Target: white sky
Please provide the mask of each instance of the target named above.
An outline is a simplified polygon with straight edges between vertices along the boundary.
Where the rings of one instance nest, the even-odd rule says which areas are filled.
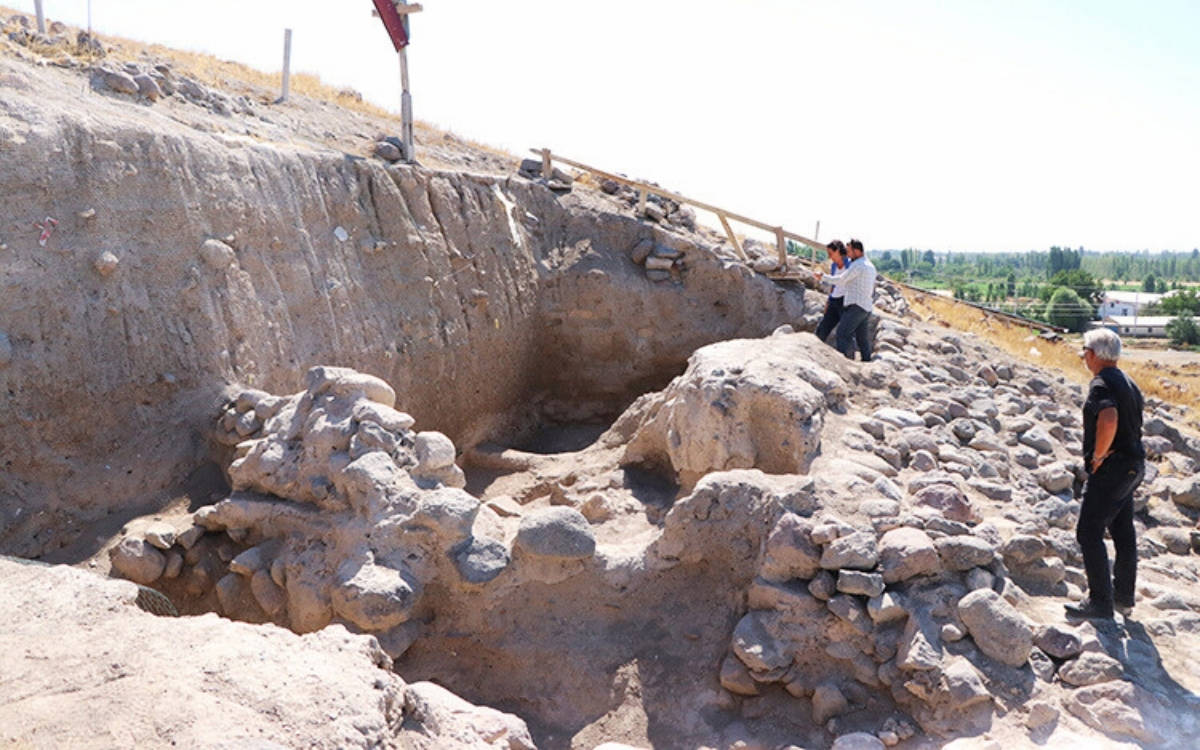
[[[809,236],[820,219],[822,238],[858,236],[871,248],[915,247],[942,250],[1043,250],[1054,244],[1100,250],[1189,250],[1200,245],[1200,7],[1194,0],[904,0],[604,0],[423,0],[425,11],[413,17],[409,57],[416,118],[519,154],[541,145],[595,166],[629,174]],[[281,68],[282,28],[294,28],[293,69],[317,73],[330,84],[355,87],[375,102],[398,111],[398,71],[394,53],[369,0],[207,0],[200,4],[155,0],[91,0],[96,30],[211,53],[271,71]],[[44,0],[47,16],[84,26],[88,0]],[[33,0],[0,0],[32,12]]]

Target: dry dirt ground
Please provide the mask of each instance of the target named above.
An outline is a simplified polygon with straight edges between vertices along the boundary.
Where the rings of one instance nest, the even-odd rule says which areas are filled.
[[[420,169],[388,165],[371,152],[395,123],[302,96],[273,107],[251,88],[207,89],[203,97],[122,95],[61,45],[32,46],[0,39],[0,184],[13,186],[0,236],[5,293],[20,301],[1,320],[4,383],[18,420],[7,427],[0,550],[68,564],[48,567],[0,559],[0,738],[7,746],[597,748],[608,742],[656,748],[1194,747],[1200,739],[1200,584],[1196,437],[1176,429],[1180,410],[1152,400],[1153,473],[1139,494],[1140,580],[1135,614],[1100,627],[1065,622],[1061,605],[1081,595],[1082,570],[1070,532],[1078,483],[1079,387],[972,337],[906,318],[904,301],[884,287],[876,363],[847,362],[800,329],[812,329],[822,294],[760,277],[671,205],[658,224],[633,217],[629,199],[578,185],[566,196],[516,175],[519,161],[425,130]],[[49,203],[60,216],[60,245],[39,248],[24,219]],[[183,617],[155,617],[136,608],[139,590],[116,573],[165,593]],[[151,71],[159,59],[126,59],[115,49],[101,64]],[[122,227],[152,209],[161,226]],[[985,610],[984,622],[959,606],[970,599]]]

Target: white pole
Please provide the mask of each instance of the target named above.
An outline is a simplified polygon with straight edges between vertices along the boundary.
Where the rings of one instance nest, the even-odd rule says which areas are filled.
[[[402,138],[404,145],[404,158],[406,162],[415,162],[413,131],[413,116],[411,95],[409,91],[408,70],[406,54],[406,47],[402,47],[398,53],[400,69],[402,93],[401,97],[402,117]]]
[[[284,53],[282,77],[282,92],[278,102],[284,102],[288,100],[290,87],[290,58],[291,52],[292,30],[289,28],[284,31]]]
[[[43,4],[42,0],[35,0],[35,7],[38,32],[44,35],[45,31],[45,20],[43,10]]]
[[[92,32],[92,0],[88,0],[87,10],[88,16],[88,35],[90,39]]]

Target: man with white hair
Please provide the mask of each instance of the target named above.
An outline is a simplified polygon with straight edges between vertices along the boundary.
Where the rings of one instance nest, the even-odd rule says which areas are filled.
[[[1085,333],[1081,357],[1093,376],[1083,408],[1083,453],[1088,476],[1075,535],[1082,551],[1088,584],[1088,598],[1078,606],[1067,605],[1068,616],[1104,619],[1112,618],[1115,609],[1127,615],[1134,605],[1137,558],[1136,540],[1133,519],[1133,493],[1143,479],[1145,453],[1141,439],[1143,396],[1133,381],[1116,366],[1122,343],[1116,333],[1102,328]],[[1103,536],[1106,529],[1111,533],[1115,550],[1115,560],[1111,575]]]

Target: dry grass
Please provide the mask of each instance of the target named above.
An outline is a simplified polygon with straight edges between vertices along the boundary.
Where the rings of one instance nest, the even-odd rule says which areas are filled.
[[[281,71],[265,72],[235,61],[223,60],[204,53],[181,50],[97,32],[97,37],[108,47],[113,48],[112,59],[168,64],[176,74],[189,77],[204,85],[218,89],[228,94],[243,95],[264,104],[272,102],[277,98],[281,85]],[[381,128],[395,132],[400,130],[399,116],[365,100],[359,92],[348,88],[337,88],[323,82],[317,74],[293,71],[289,84],[292,95],[329,103],[377,119]],[[463,137],[417,119],[413,127],[418,142],[452,141],[465,147],[511,160],[520,159],[504,149]],[[47,58],[59,57],[65,51],[79,59],[93,63],[97,58],[88,51],[73,44],[68,49],[34,44],[26,50]],[[14,14],[31,15],[23,11],[0,5],[0,26]],[[79,30],[71,27],[67,36],[73,39]]]
[[[1060,372],[1066,379],[1084,385],[1092,378],[1078,357],[1081,336],[1068,336],[1058,341],[1048,341],[1038,338],[1036,330],[956,302],[952,299],[933,294],[925,294],[905,289],[904,293],[911,307],[928,319],[950,328],[979,336],[1023,361]],[[1186,407],[1189,426],[1200,427],[1200,369],[1166,369],[1153,362],[1122,360],[1121,367],[1137,382],[1144,395]]]

